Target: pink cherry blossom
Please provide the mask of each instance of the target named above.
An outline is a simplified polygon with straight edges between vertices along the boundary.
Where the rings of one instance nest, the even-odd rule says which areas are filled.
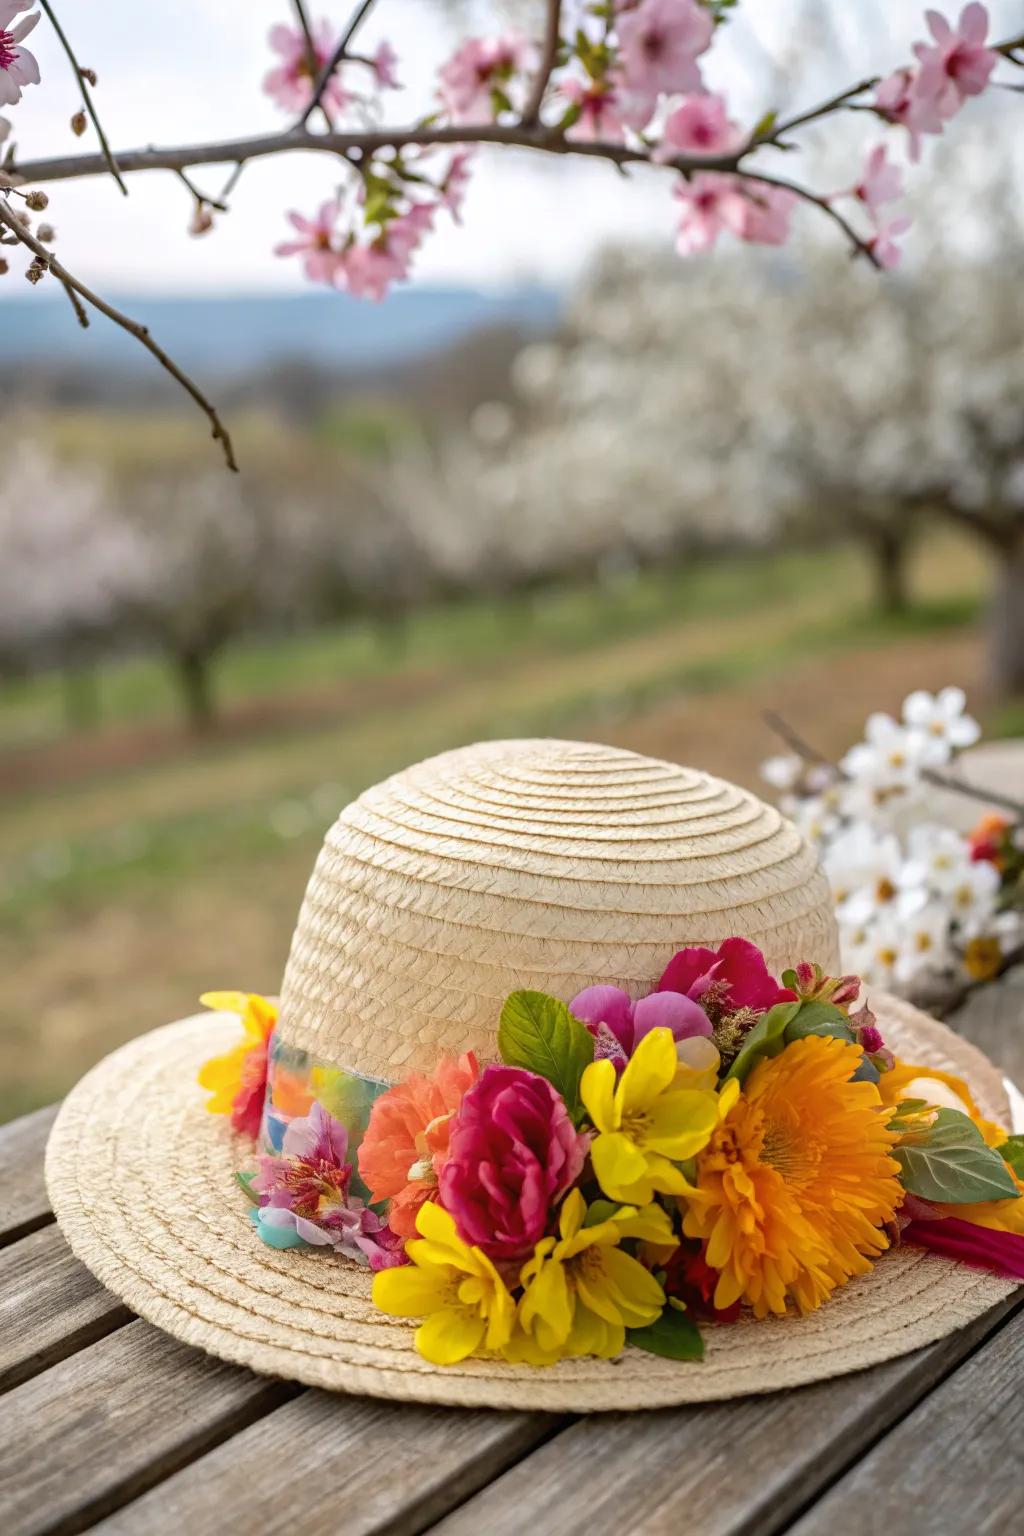
[[[584,141],[620,141],[623,136],[624,119],[621,114],[618,94],[610,83],[569,77],[561,82],[560,90],[570,106],[579,108],[579,117],[568,131],[571,136]]]
[[[876,216],[881,205],[901,196],[903,192],[902,174],[899,168],[888,161],[887,148],[884,144],[878,144],[869,152],[861,179],[852,189],[852,195],[860,200],[872,215]]]
[[[465,194],[465,190],[470,180],[470,169],[474,156],[474,148],[467,146],[458,146],[438,187],[440,204],[451,214],[453,221],[457,224],[461,223],[461,215]]]
[[[792,216],[797,203],[797,195],[787,189],[763,184],[748,184],[745,193],[747,208],[739,233],[740,238],[748,242],[775,246],[785,244],[790,237]]]
[[[946,120],[954,116],[967,99],[984,92],[999,56],[985,45],[990,20],[985,6],[974,0],[963,8],[955,31],[942,15],[934,11],[927,11],[926,18],[935,46],[919,42],[914,50],[921,66],[915,92],[925,100],[933,102],[941,117]]]
[[[683,205],[677,232],[676,248],[680,254],[685,255],[708,251],[714,247],[721,232],[726,229],[740,236],[747,214],[746,201],[738,178],[729,174],[706,172],[678,181],[672,194]]]
[[[685,97],[666,120],[661,141],[651,156],[655,161],[666,162],[680,155],[706,155],[727,154],[739,148],[744,136],[740,127],[728,118],[726,103],[721,95],[699,93]]]
[[[436,205],[422,203],[411,205],[406,212],[389,220],[378,237],[366,245],[351,244],[342,257],[339,279],[353,296],[379,301],[386,296],[393,283],[407,279],[411,258],[433,226]]]
[[[531,44],[519,33],[508,33],[500,37],[470,39],[461,45],[439,72],[439,88],[443,106],[453,122],[468,122],[480,117],[488,119],[494,116],[492,93],[496,88],[504,89],[509,81],[527,66],[532,56]]]
[[[38,63],[33,53],[21,46],[23,40],[39,22],[39,12],[28,15],[11,27],[15,15],[27,8],[28,0],[0,0],[0,105],[15,105],[21,98],[24,85],[39,83],[40,75]]]
[[[383,40],[370,61],[378,85],[383,89],[402,89],[396,73],[398,62],[397,55],[390,42]]]
[[[933,99],[921,95],[918,88],[919,78],[915,71],[906,67],[894,72],[878,85],[875,95],[875,105],[880,115],[889,122],[903,127],[907,130],[909,142],[908,155],[913,162],[919,161],[921,150],[921,136],[927,134],[942,134],[943,120]]]
[[[270,45],[283,61],[267,73],[263,81],[263,89],[282,109],[294,113],[302,112],[310,100],[316,77],[332,56],[337,40],[330,22],[323,18],[311,28],[315,68],[311,68],[308,44],[301,28],[279,23],[271,28],[268,35]],[[342,85],[340,75],[336,71],[323,92],[322,103],[330,114],[339,114],[351,98]]]
[[[902,249],[896,243],[896,237],[905,233],[909,228],[912,221],[908,215],[899,215],[887,223],[879,223],[877,233],[866,244],[881,267],[885,269],[892,269],[898,266],[902,259]]]
[[[623,79],[628,88],[643,93],[695,92],[701,89],[701,77],[697,59],[710,45],[714,29],[712,15],[693,0],[641,0],[640,4],[617,15],[616,26],[620,49],[620,62]]]
[[[274,253],[279,256],[298,255],[302,257],[305,276],[311,281],[333,284],[338,280],[342,257],[336,242],[336,231],[340,210],[339,199],[332,199],[323,203],[312,220],[292,210],[286,215],[301,238],[280,243],[275,248]]]

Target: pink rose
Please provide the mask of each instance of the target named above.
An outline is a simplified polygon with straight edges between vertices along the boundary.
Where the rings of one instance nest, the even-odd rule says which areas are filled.
[[[531,1254],[547,1227],[552,1206],[566,1193],[581,1172],[587,1151],[587,1138],[576,1131],[560,1096],[546,1079],[529,1071],[509,1066],[489,1066],[465,1095],[450,1128],[449,1154],[439,1177],[440,1204],[452,1215],[462,1240],[479,1247],[494,1261],[520,1261]]]
[[[746,1007],[756,1012],[765,1011],[780,1002],[796,1000],[796,994],[780,985],[769,973],[763,954],[753,943],[737,936],[724,941],[716,951],[702,947],[690,947],[679,951],[669,963],[658,984],[658,992],[680,993],[694,1000],[703,1000],[705,1006],[721,1016]]]

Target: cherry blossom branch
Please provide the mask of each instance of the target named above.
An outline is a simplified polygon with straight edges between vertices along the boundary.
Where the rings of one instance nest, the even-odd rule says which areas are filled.
[[[786,190],[814,206],[827,215],[843,233],[855,252],[865,257],[871,265],[881,270],[882,265],[870,244],[857,234],[853,227],[828,199],[791,180],[746,169],[740,166],[737,173],[747,180]]]
[[[1018,821],[1024,821],[1024,804],[1001,792],[975,785],[964,779],[932,768],[922,768],[920,777],[932,786],[958,793],[990,805],[995,805],[1012,813]],[[783,717],[775,711],[762,711],[762,720],[793,753],[809,764],[828,768],[839,778],[845,778],[843,770],[809,742]]]
[[[304,128],[315,110],[321,106],[323,94],[335,72],[347,56],[348,48],[376,0],[360,0],[334,51],[317,77],[310,101],[296,124],[296,128]]]
[[[524,126],[531,127],[537,123],[546,90],[557,61],[560,42],[561,6],[560,0],[548,0],[544,35],[541,57],[526,105],[522,114],[521,121]]]
[[[146,326],[124,314],[94,292],[67,270],[47,248],[25,227],[10,209],[6,201],[0,196],[0,222],[24,245],[32,251],[38,263],[60,281],[66,291],[97,310],[140,342],[187,392],[210,421],[213,438],[220,443],[228,466],[233,472],[238,470],[230,437],[215,408],[198,387],[154,340]],[[81,316],[77,305],[75,313]]]
[[[312,29],[308,18],[303,0],[292,0],[292,5],[304,40],[306,59],[311,81],[318,81],[319,77],[317,49]],[[333,130],[334,124],[330,115],[320,98],[322,91],[320,95],[314,94],[303,122],[318,108],[329,131]]]
[[[82,96],[84,106],[96,132],[106,167],[124,195],[128,196],[128,189],[122,177],[117,160],[110,146],[92,99],[87,74],[79,63],[69,40],[48,0],[39,0],[40,6],[50,22],[76,77]]]
[[[880,77],[875,76],[866,79],[836,95],[821,104],[782,121],[773,123],[763,132],[755,136],[751,143],[751,148],[770,144],[782,147],[780,142],[787,134],[800,127],[843,109],[852,103],[853,99],[878,85]]]

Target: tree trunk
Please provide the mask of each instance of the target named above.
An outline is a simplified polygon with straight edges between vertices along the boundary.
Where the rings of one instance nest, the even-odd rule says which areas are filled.
[[[215,716],[210,667],[212,652],[200,648],[177,653],[175,663],[187,720],[192,730],[198,734],[207,733],[212,727]]]
[[[889,615],[905,613],[909,606],[908,559],[910,540],[906,531],[897,527],[874,525],[868,529],[861,529],[861,536],[865,544],[872,570],[875,604],[880,611]]]
[[[1024,531],[1008,541],[1004,547],[996,551],[996,578],[989,629],[989,667],[992,686],[999,697],[1024,697]]]

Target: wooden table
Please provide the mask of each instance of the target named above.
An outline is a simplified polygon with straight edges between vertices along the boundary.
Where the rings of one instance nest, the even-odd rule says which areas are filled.
[[[638,1532],[693,1536],[918,1536],[1024,1533],[1024,1288],[965,1332],[884,1366],[796,1391],[730,1403],[627,1415],[564,1416],[420,1408],[338,1396],[256,1376],[188,1349],[132,1315],[70,1255],[47,1206],[41,1171],[44,1142],[55,1112],[50,1108],[0,1129],[0,1530],[5,1536],[90,1530],[127,1536],[245,1536],[433,1532],[448,1536],[548,1536],[585,1531],[601,1536]],[[1024,970],[973,999],[953,1021],[1024,1085]]]

